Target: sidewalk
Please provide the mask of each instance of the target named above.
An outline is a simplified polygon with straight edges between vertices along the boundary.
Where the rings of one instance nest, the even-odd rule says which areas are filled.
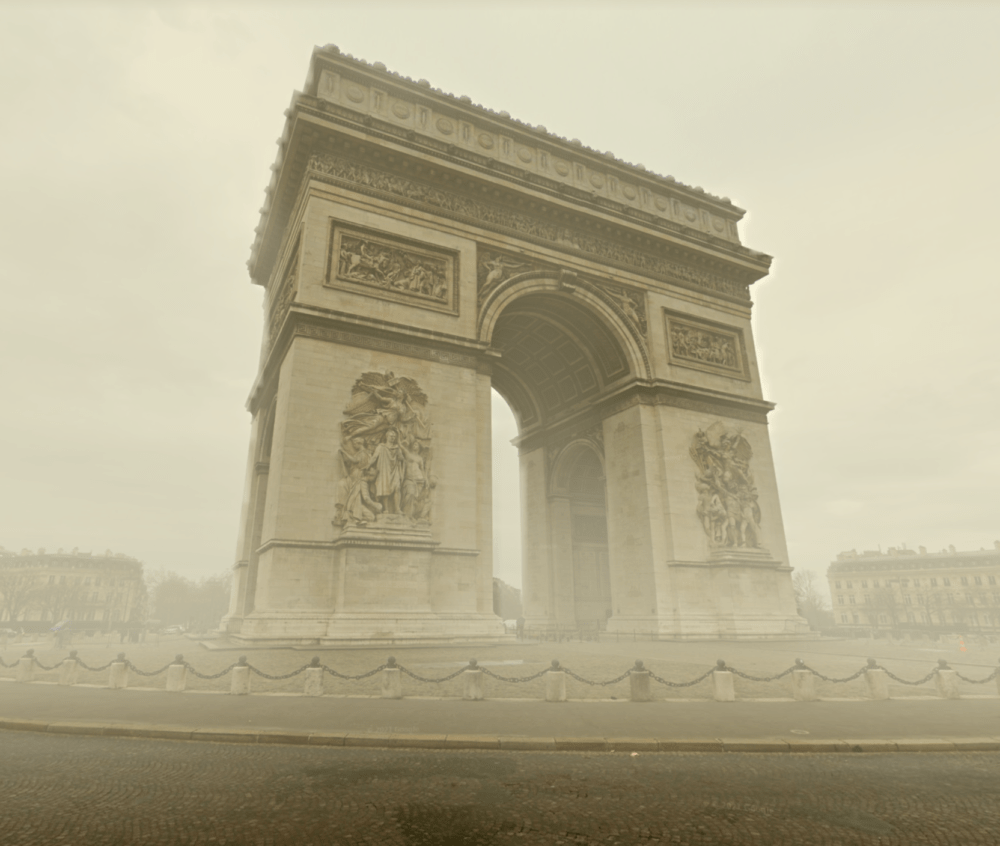
[[[5,680],[0,681],[0,729],[238,742],[390,747],[621,751],[1000,751],[1000,700],[996,696],[950,700],[929,697],[881,701],[661,701],[645,703],[626,701],[574,701],[558,703],[512,699],[471,701],[409,697],[398,701],[368,697],[312,697],[284,694],[256,694],[244,696],[192,691],[176,693],[147,689],[115,690],[94,686],[63,687],[49,683],[21,684]]]

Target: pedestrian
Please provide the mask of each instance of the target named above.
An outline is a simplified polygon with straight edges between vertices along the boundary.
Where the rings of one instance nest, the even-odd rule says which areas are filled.
[[[523,616],[519,616],[516,621],[516,636],[518,640],[524,640],[524,634],[525,620]]]

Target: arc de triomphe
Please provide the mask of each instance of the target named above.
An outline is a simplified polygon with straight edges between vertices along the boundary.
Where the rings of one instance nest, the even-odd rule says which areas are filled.
[[[502,625],[492,611],[491,386],[503,395],[519,419],[524,615],[530,627],[592,625],[667,638],[787,637],[806,630],[796,613],[770,446],[750,321],[750,285],[768,272],[770,258],[741,245],[737,225],[744,211],[721,199],[450,95],[328,48],[315,49],[304,90],[293,95],[249,264],[251,280],[267,289],[260,369],[248,403],[253,418],[232,601],[222,627],[236,640],[282,642],[357,640],[470,640],[502,637]]]

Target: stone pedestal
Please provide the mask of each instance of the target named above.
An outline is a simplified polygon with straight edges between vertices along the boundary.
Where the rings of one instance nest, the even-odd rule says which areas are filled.
[[[648,671],[633,671],[629,677],[630,687],[630,697],[631,701],[642,702],[648,702],[653,701],[653,697],[651,689],[650,674]]]
[[[562,671],[549,671],[545,676],[545,697],[547,702],[563,702],[567,700],[566,685],[566,674]]]
[[[735,701],[736,697],[735,692],[733,674],[725,670],[717,670],[713,672],[714,699],[717,701]]]
[[[65,686],[76,685],[78,678],[79,666],[77,661],[71,658],[64,660],[60,666],[58,684]]]
[[[248,666],[243,665],[239,665],[233,668],[230,693],[233,695],[246,695],[250,693],[250,671]]]
[[[807,670],[794,670],[791,674],[793,699],[801,701],[814,701],[818,699],[816,688],[816,678],[814,674]]]
[[[34,678],[34,658],[30,656],[20,658],[17,665],[16,682],[32,682]]]
[[[317,697],[323,695],[323,681],[324,671],[322,667],[310,667],[305,672],[304,695]]]
[[[935,685],[938,693],[942,698],[951,699],[960,699],[959,682],[956,671],[949,669],[939,669],[935,677]]]
[[[167,668],[166,686],[166,690],[172,692],[181,692],[186,689],[187,669],[186,665],[182,664],[172,664]]]
[[[128,684],[128,664],[124,661],[115,661],[110,666],[108,687],[112,689],[125,689]]]
[[[401,671],[395,667],[387,667],[382,672],[381,697],[391,699],[402,699],[401,680]]]
[[[868,669],[864,671],[867,694],[870,699],[877,700],[885,700],[889,699],[888,678],[883,670],[877,669]]]
[[[481,670],[467,670],[462,674],[463,684],[463,699],[468,700],[480,700],[484,699],[483,674]]]

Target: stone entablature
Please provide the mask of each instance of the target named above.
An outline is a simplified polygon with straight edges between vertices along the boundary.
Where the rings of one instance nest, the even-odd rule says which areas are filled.
[[[267,285],[283,221],[300,186],[305,164],[316,152],[328,152],[331,148],[316,130],[362,134],[380,149],[395,144],[401,156],[383,156],[380,170],[394,160],[399,166],[408,153],[437,158],[445,170],[459,168],[494,183],[509,179],[512,191],[522,196],[526,187],[555,204],[549,209],[537,209],[550,219],[553,209],[570,238],[588,234],[588,221],[598,218],[617,220],[617,227],[595,223],[608,243],[642,247],[672,253],[676,264],[699,270],[711,269],[744,291],[733,293],[716,286],[717,292],[748,299],[745,287],[767,273],[771,258],[739,245],[736,225],[744,212],[727,202],[529,127],[494,113],[328,51],[316,51],[305,92],[294,96],[280,145],[249,264],[254,282]],[[472,185],[476,199],[495,206],[496,189],[481,197]],[[510,154],[505,156],[505,137],[510,141]],[[597,251],[603,260],[614,256]],[[577,213],[566,215],[567,204]],[[311,138],[303,145],[302,134]]]

